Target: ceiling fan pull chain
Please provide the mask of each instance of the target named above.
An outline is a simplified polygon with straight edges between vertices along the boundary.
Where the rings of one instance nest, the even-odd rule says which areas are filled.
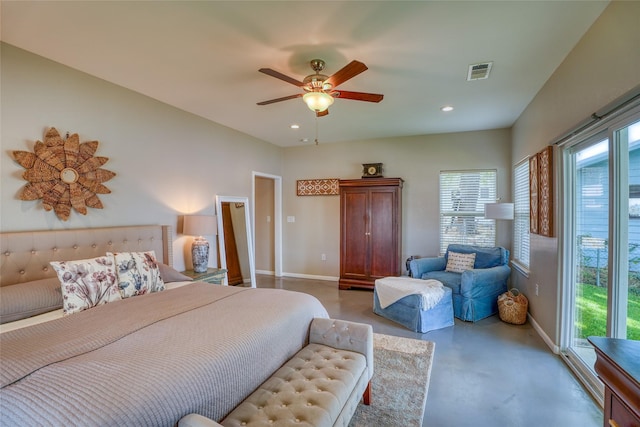
[[[315,116],[316,134],[315,141],[315,145],[318,145],[318,117],[317,115]]]

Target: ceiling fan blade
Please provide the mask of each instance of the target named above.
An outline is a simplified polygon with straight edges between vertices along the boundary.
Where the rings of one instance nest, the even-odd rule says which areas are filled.
[[[274,99],[269,100],[261,102],[258,102],[257,105],[266,105],[291,99],[293,99],[298,98],[303,96],[302,92],[301,94],[292,95],[280,98]]]
[[[329,110],[327,110],[329,109],[325,110],[321,112],[316,112],[316,117],[320,117],[325,116],[329,114]]]
[[[367,70],[368,68],[364,63],[354,60],[328,78],[325,82],[331,84],[331,87],[334,88],[348,80],[363,72]]]
[[[384,95],[380,94],[366,93],[361,92],[341,91],[336,91],[329,94],[335,98],[348,99],[361,101],[374,102],[379,102],[383,99]]]
[[[299,87],[304,86],[302,82],[294,79],[279,72],[269,68],[262,68],[258,70],[258,71],[286,82],[294,85]]]

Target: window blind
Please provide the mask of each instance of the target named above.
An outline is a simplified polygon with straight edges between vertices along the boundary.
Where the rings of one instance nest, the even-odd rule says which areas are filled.
[[[530,261],[530,237],[529,233],[530,229],[529,182],[529,164],[528,159],[526,159],[514,167],[514,224],[513,257],[515,261],[528,268]]]
[[[449,244],[455,243],[489,247],[494,246],[496,241],[495,230],[495,220],[484,219],[484,204],[496,202],[496,192],[497,170],[471,170],[469,171],[441,171],[440,176],[440,253],[444,254]]]

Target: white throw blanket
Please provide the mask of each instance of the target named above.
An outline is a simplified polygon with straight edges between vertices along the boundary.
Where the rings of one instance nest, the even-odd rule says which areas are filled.
[[[422,309],[427,310],[433,308],[441,299],[445,295],[444,285],[440,282],[436,280],[430,280],[414,279],[406,277],[386,277],[375,281],[375,288],[380,304],[381,308],[385,308],[406,296],[416,294],[422,296]]]

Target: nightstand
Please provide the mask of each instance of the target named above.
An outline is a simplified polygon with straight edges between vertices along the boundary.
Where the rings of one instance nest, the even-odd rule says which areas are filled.
[[[226,274],[227,270],[225,269],[208,268],[206,272],[201,273],[197,273],[192,270],[186,270],[181,273],[185,275],[194,279],[194,281],[202,281],[207,283],[216,284],[222,284]]]

